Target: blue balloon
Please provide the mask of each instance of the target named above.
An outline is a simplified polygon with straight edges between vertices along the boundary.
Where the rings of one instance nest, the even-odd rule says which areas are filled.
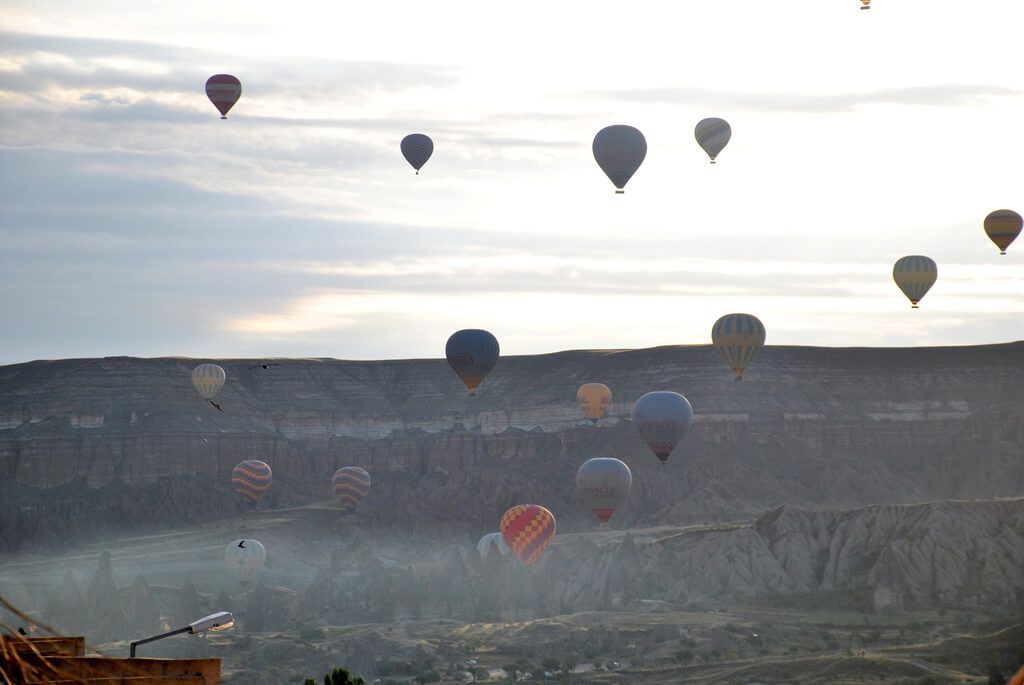
[[[470,395],[476,395],[476,389],[497,363],[500,351],[497,339],[486,330],[474,329],[465,329],[452,334],[446,343],[446,357],[449,364],[466,386]]]

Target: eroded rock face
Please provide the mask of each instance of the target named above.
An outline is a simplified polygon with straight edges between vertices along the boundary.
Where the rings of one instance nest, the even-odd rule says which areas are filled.
[[[556,549],[559,554],[545,561],[558,566],[556,600],[577,610],[616,608],[642,598],[680,604],[723,599],[734,601],[755,597],[832,593],[864,597],[864,609],[874,609],[872,593],[881,590],[889,604],[913,601],[920,604],[959,603],[1006,606],[1024,592],[1024,498],[980,501],[947,501],[910,505],[873,506],[851,511],[811,511],[785,506],[769,512],[751,526],[700,527],[666,536],[655,531],[610,542],[596,549],[588,540],[563,539]]]
[[[197,360],[115,358],[38,362],[0,367],[0,551],[53,546],[173,521],[175,525],[240,513],[243,506],[230,495],[230,470],[239,461],[256,457],[272,464],[275,484],[259,507],[293,506],[327,498],[330,474],[341,465],[361,465],[373,474],[374,490],[366,504],[371,524],[450,535],[489,531],[506,506],[523,501],[542,502],[558,515],[560,530],[580,529],[591,524],[571,488],[577,466],[593,456],[614,456],[628,462],[635,474],[633,496],[613,520],[613,525],[748,520],[781,503],[832,510],[888,503],[1024,493],[1024,427],[1020,388],[1024,382],[1024,343],[979,347],[907,349],[767,348],[739,384],[709,347],[670,347],[631,351],[583,351],[502,359],[475,398],[469,398],[443,360],[364,362],[286,359],[264,371],[251,360],[219,361],[229,376],[217,411],[197,397],[188,377]],[[687,395],[695,409],[695,428],[662,468],[640,441],[627,417],[634,400],[655,388],[677,390]],[[615,394],[607,420],[595,427],[586,423],[574,402],[575,389],[585,381],[604,381]],[[812,579],[795,574],[790,582],[807,585]],[[893,568],[909,561],[892,556]],[[796,564],[788,554],[779,563]]]

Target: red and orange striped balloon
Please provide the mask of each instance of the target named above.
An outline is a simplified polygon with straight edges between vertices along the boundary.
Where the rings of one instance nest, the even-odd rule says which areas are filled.
[[[266,492],[270,488],[272,480],[272,472],[270,466],[261,460],[245,460],[236,465],[232,472],[232,483],[236,492],[245,499],[252,503],[257,502]]]
[[[504,513],[500,523],[500,531],[507,545],[518,558],[528,565],[536,563],[544,550],[554,537],[556,530],[556,519],[550,511],[539,505],[528,504],[514,506]]]
[[[335,497],[349,510],[354,510],[371,489],[371,478],[367,471],[358,467],[343,467],[335,472],[332,478],[332,490]]]

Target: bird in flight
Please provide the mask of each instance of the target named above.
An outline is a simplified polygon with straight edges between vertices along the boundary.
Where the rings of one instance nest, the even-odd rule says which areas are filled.
[[[210,400],[210,404],[217,409],[222,412],[223,412],[223,410],[220,405]]]
[[[240,548],[244,548],[244,540],[240,540],[238,546]]]
[[[273,366],[277,366],[280,364],[272,363],[263,363],[265,364],[260,364],[249,367],[250,369],[254,369],[261,368],[267,370]]]

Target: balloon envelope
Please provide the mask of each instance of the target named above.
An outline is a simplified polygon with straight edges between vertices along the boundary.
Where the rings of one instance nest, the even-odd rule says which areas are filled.
[[[259,573],[265,565],[267,554],[265,547],[258,541],[253,539],[238,539],[229,544],[225,551],[225,564],[244,582],[249,581]]]
[[[496,364],[499,357],[500,351],[497,339],[488,331],[477,329],[465,329],[452,334],[446,344],[446,357],[449,364],[466,386],[470,394],[474,395],[477,388]]]
[[[235,76],[227,74],[217,74],[208,79],[205,86],[206,93],[208,97],[221,114],[223,119],[241,96],[241,83]]]
[[[606,385],[599,383],[585,383],[577,391],[576,398],[579,406],[587,418],[596,421],[603,417],[610,404],[612,396],[611,390]]]
[[[431,157],[434,147],[432,140],[424,134],[414,133],[406,136],[400,143],[401,152],[409,164],[418,172]]]
[[[500,527],[502,536],[514,555],[529,566],[536,562],[555,534],[556,522],[552,513],[542,506],[530,504],[513,506],[502,516]]]
[[[765,342],[766,336],[765,328],[759,319],[752,315],[739,313],[725,315],[717,320],[712,329],[712,343],[735,374],[735,380],[741,380],[744,372]]]
[[[632,480],[631,471],[625,463],[617,459],[604,457],[589,459],[581,465],[576,475],[576,485],[577,491],[602,524],[606,524],[630,492]]]
[[[919,302],[937,280],[937,265],[930,257],[918,255],[904,256],[895,263],[893,271],[893,278],[897,285],[911,302],[913,308],[917,308]]]
[[[270,466],[261,460],[245,460],[236,465],[232,472],[232,483],[236,492],[245,499],[253,503],[257,502],[266,492],[270,488],[272,480],[272,472]]]
[[[984,220],[984,229],[991,241],[999,247],[1001,254],[1005,254],[1008,247],[1018,236],[1021,232],[1024,221],[1020,214],[1012,210],[1002,209],[991,212]]]
[[[674,448],[692,427],[693,415],[692,407],[687,399],[679,393],[667,391],[657,391],[647,393],[637,400],[632,410],[632,419],[643,439],[662,462],[666,461]]]
[[[600,167],[618,189],[619,193],[638,169],[644,160],[647,152],[647,143],[642,133],[636,128],[626,125],[612,125],[599,131],[593,141],[592,148],[595,159]]]
[[[223,368],[215,364],[206,363],[195,367],[191,374],[191,380],[194,387],[204,399],[212,400],[223,387],[226,379],[226,374]]]
[[[332,491],[335,497],[349,510],[354,510],[371,489],[371,478],[367,471],[359,467],[343,467],[335,472],[332,478]]]
[[[696,125],[694,133],[697,141],[700,146],[709,156],[713,163],[729,141],[731,137],[731,127],[724,119],[716,118],[705,118]]]
[[[480,539],[477,545],[477,549],[481,557],[486,557],[492,547],[496,548],[502,557],[506,557],[511,551],[505,541],[500,532],[494,532],[485,535]]]

